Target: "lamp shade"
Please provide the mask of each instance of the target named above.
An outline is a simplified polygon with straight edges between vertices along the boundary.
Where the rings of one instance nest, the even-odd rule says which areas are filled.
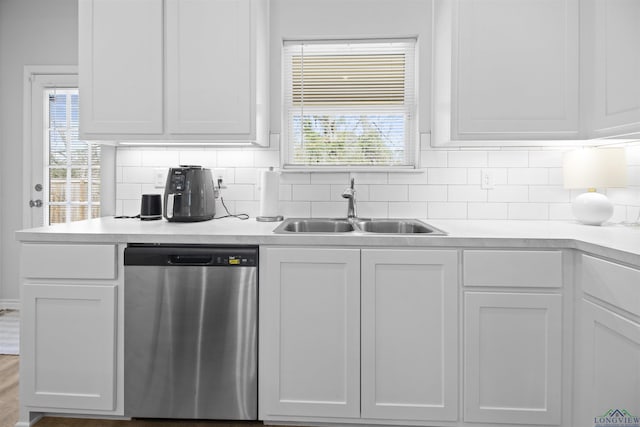
[[[625,152],[624,148],[586,148],[565,153],[564,158],[564,187],[568,189],[619,187],[626,187],[627,177],[627,169]]]

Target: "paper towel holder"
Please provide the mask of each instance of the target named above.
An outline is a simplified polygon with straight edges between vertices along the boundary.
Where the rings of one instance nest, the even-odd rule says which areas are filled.
[[[276,222],[283,221],[284,217],[282,215],[268,216],[260,215],[256,217],[256,221],[261,222]],[[273,171],[274,169],[273,167],[269,167],[269,171]],[[260,184],[264,186],[264,183]]]

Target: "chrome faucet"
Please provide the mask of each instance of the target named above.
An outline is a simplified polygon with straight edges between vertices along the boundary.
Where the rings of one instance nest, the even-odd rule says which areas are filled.
[[[345,189],[342,194],[342,197],[348,199],[348,205],[347,218],[352,219],[357,218],[356,208],[355,195],[354,182],[354,178],[351,177],[350,186]]]

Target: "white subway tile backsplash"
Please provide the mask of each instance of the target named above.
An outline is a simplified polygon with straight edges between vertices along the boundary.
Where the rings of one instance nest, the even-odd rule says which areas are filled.
[[[250,200],[255,200],[255,192],[256,190],[254,185],[246,184],[229,184],[226,189],[221,189],[221,196],[224,197],[225,201]]]
[[[350,182],[349,173],[310,173],[310,184],[341,184],[345,188],[349,186]],[[358,183],[356,181],[356,186]]]
[[[573,220],[574,216],[572,212],[571,203],[549,203],[549,220],[557,220],[562,221],[569,220]]]
[[[488,190],[488,202],[527,202],[529,199],[529,186],[511,186],[507,185],[505,186],[496,186],[494,189]]]
[[[433,168],[427,170],[427,184],[467,184],[467,168]]]
[[[508,168],[508,184],[513,185],[548,185],[549,176],[548,169],[544,168]]]
[[[116,185],[117,198],[123,200],[136,200],[140,201],[142,192],[141,184],[124,183],[120,183]]]
[[[567,203],[571,202],[571,195],[570,191],[558,186],[531,186],[529,189],[529,202],[536,202],[559,203],[565,202]]]
[[[263,168],[274,167],[274,169],[278,169],[280,165],[280,155],[279,151],[261,149],[254,151],[254,166],[259,168]]]
[[[422,170],[407,172],[299,172],[281,171],[279,194],[281,213],[288,217],[341,217],[346,215],[347,201],[341,197],[351,178],[355,178],[358,215],[365,217],[409,217],[443,219],[573,220],[571,201],[586,189],[568,190],[563,188],[562,150],[544,149],[434,149],[427,147],[420,152]],[[212,168],[215,176],[221,174],[227,187],[221,191],[226,203],[232,213],[246,213],[253,217],[259,213],[260,197],[259,180],[260,172],[279,163],[279,151],[275,149],[251,148],[247,149],[205,148],[119,147],[116,159],[116,214],[135,215],[139,213],[140,197],[143,193],[162,193],[164,188],[155,188],[155,170],[185,164],[197,164]],[[630,221],[636,219],[640,210],[640,146],[627,148],[629,187],[618,189],[608,188],[606,192],[615,205],[614,221]],[[481,189],[481,171],[490,172],[494,189]],[[219,216],[224,212],[220,204]]]
[[[359,172],[355,172],[350,174],[350,178],[355,178],[355,184],[388,184],[388,173],[377,173]]]
[[[409,188],[409,201],[415,202],[418,201],[447,201],[448,196],[447,191],[447,185],[410,185]]]
[[[420,152],[420,163],[422,168],[443,167],[448,167],[448,155],[449,151],[441,150],[425,150]]]
[[[154,168],[146,167],[122,167],[122,177],[121,182],[132,183],[137,183],[141,184],[146,183],[154,183],[155,177],[155,173]]]
[[[479,185],[449,185],[448,188],[448,201],[453,202],[461,202],[465,201],[470,202],[487,202],[487,193],[489,190],[482,189]]]
[[[389,218],[426,218],[428,214],[428,202],[389,202]]]
[[[437,219],[468,219],[467,207],[467,203],[459,202],[428,202],[428,218]]]
[[[561,168],[549,168],[548,171],[548,184],[553,185],[563,185],[564,183],[563,169]]]
[[[293,186],[292,200],[303,201],[317,201],[330,200],[330,185],[320,184],[299,184]]]
[[[244,151],[240,150],[219,150],[217,156],[217,163],[218,167],[254,167],[254,151],[248,150]]]
[[[371,185],[369,188],[369,200],[372,201],[408,201],[408,185]]]
[[[142,166],[163,167],[177,167],[180,163],[179,157],[180,153],[177,151],[157,150],[146,150],[142,152]]]
[[[281,201],[280,206],[281,214],[285,217],[299,217],[303,218],[307,217],[311,217],[311,202],[287,201]]]
[[[179,165],[199,165],[208,168],[213,168],[217,166],[217,154],[215,151],[207,150],[184,150],[179,152]]]
[[[499,151],[492,151],[488,152],[488,167],[528,167],[528,161],[529,151],[513,150],[501,150]]]
[[[311,217],[322,217],[329,218],[346,217],[347,213],[347,204],[345,203],[320,201],[316,202],[311,202]]]
[[[468,219],[504,220],[508,218],[508,203],[479,203],[473,202],[468,204]]]
[[[541,167],[562,167],[564,151],[556,150],[541,150],[537,151],[529,151],[529,166],[534,168]]]
[[[234,184],[253,184],[259,186],[261,185],[260,180],[260,173],[266,169],[248,168],[235,168],[235,175]]]
[[[448,167],[485,167],[488,165],[487,158],[487,151],[481,151],[469,150],[467,151],[451,151],[448,156]]]
[[[280,177],[280,182],[283,184],[310,184],[310,173],[283,172],[281,172]]]
[[[142,166],[142,152],[133,149],[119,148],[116,153],[116,162],[118,166]]]
[[[389,218],[389,203],[385,202],[363,202],[357,204],[357,210],[358,216],[365,218]],[[344,216],[346,216],[347,207],[345,202],[344,209]]]
[[[391,184],[410,184],[408,185],[417,184],[427,184],[427,174],[422,170],[418,172],[406,172],[389,173],[388,178],[388,183]]]
[[[544,203],[508,203],[508,219],[513,220],[549,220],[549,205]]]

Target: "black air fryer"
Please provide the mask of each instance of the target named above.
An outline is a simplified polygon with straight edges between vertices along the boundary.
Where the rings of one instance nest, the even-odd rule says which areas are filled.
[[[164,217],[170,222],[193,222],[213,219],[215,215],[215,189],[211,171],[200,166],[186,165],[181,165],[177,168],[170,168],[167,178],[164,196]]]

